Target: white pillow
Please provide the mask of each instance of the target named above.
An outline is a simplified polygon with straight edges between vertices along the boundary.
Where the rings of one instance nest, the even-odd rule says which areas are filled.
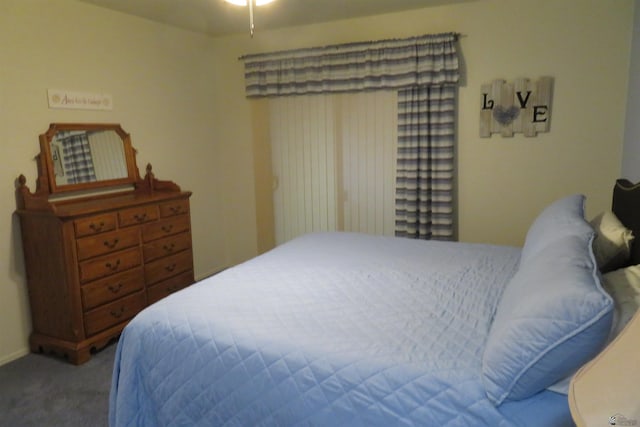
[[[632,231],[626,228],[611,211],[606,211],[592,219],[590,223],[596,233],[596,237],[593,243],[593,250],[599,269],[604,273],[620,268],[629,260],[631,244],[634,238]]]
[[[615,313],[613,330],[612,331],[612,338],[618,335],[634,315],[640,306],[640,265],[635,265],[629,267],[616,270],[603,275],[603,285],[606,291],[611,295],[614,300]]]
[[[640,265],[636,265],[620,269],[604,274],[602,282],[604,288],[614,300],[614,317],[611,331],[608,342],[611,342],[624,328],[632,318],[640,306]],[[559,393],[568,394],[569,385],[574,373],[573,373],[547,389]]]

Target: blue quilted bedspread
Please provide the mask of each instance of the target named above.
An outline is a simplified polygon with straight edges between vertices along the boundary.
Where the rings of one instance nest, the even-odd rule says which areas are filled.
[[[343,233],[305,235],[257,258],[202,281],[145,309],[126,327],[120,339],[114,370],[109,417],[111,426],[487,426],[509,426],[513,424],[487,400],[480,376],[483,350],[497,303],[505,285],[517,269],[520,250],[512,247],[421,241]]]

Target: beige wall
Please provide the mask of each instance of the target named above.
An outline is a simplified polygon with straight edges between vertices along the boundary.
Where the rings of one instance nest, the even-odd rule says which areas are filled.
[[[637,119],[640,115],[640,7],[636,6],[634,13],[633,35],[631,45],[631,59],[629,75],[628,95],[626,113],[623,154],[622,159],[622,169],[621,176],[634,182],[640,181],[640,120]]]
[[[612,181],[619,175],[633,10],[633,0],[477,0],[411,12],[268,32],[258,29],[254,40],[245,35],[213,39],[70,0],[1,0],[0,7],[0,143],[2,147],[0,197],[6,202],[0,205],[0,271],[7,272],[0,288],[0,364],[25,353],[30,325],[24,273],[12,184],[21,172],[33,187],[36,174],[37,135],[54,121],[119,122],[131,134],[141,168],[150,161],[158,178],[171,179],[192,192],[192,212],[196,275],[200,277],[253,256],[257,252],[251,117],[251,104],[243,97],[242,64],[237,58],[242,54],[298,47],[451,31],[462,32],[461,44],[465,74],[460,92],[459,136],[458,140],[460,240],[520,245],[529,222],[546,203],[567,193],[582,192],[589,196],[588,213],[592,215],[608,206]],[[555,78],[551,132],[532,138],[478,138],[479,86],[498,78],[536,77],[549,74]],[[111,93],[115,102],[113,112],[48,110],[46,100],[46,88]]]

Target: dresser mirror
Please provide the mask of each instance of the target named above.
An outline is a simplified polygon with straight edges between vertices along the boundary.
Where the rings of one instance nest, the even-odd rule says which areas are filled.
[[[119,124],[52,123],[47,131],[40,135],[41,156],[41,167],[45,169],[50,193],[52,194],[130,184],[134,184],[138,178],[137,167],[135,163],[135,153],[132,147],[129,136]]]

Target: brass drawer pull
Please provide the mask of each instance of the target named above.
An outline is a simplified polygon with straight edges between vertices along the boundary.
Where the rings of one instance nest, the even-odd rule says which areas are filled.
[[[175,263],[170,265],[165,266],[165,269],[169,272],[173,272],[176,268],[176,264]]]
[[[119,292],[122,288],[123,287],[122,283],[118,283],[117,285],[109,285],[108,288],[111,292],[115,294]]]
[[[110,314],[114,317],[116,318],[120,318],[124,313],[125,311],[125,307],[123,306],[118,310],[111,310]]]
[[[112,271],[116,271],[119,267],[121,262],[119,258],[118,260],[116,260],[115,264],[108,262],[104,266]]]
[[[174,215],[182,212],[181,206],[171,206],[169,209]]]
[[[119,239],[117,238],[116,238],[111,242],[105,240],[103,243],[104,245],[105,246],[111,249],[115,248],[118,243],[119,243]]]
[[[91,223],[89,226],[90,229],[95,232],[100,232],[104,228],[105,224],[102,220],[101,222],[97,224],[95,223]]]
[[[173,227],[172,223],[167,225],[164,225],[160,228],[166,233],[168,233],[172,231]]]
[[[145,213],[141,214],[134,214],[133,217],[137,222],[142,222],[146,220],[147,218],[147,214]]]
[[[175,247],[175,244],[173,243],[169,244],[167,244],[163,246],[163,249],[168,253],[173,251]]]

